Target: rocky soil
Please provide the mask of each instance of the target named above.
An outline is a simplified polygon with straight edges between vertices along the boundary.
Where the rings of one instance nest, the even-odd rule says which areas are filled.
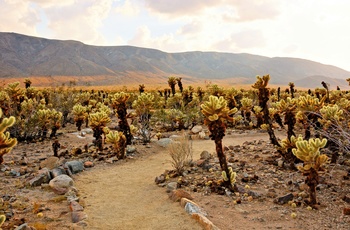
[[[88,129],[83,133],[74,133],[74,126],[60,132],[58,139],[62,146],[59,158],[53,157],[52,142],[48,140],[36,143],[20,144],[10,153],[5,155],[5,163],[0,166],[0,212],[8,217],[2,229],[189,229],[201,229],[200,225],[187,214],[180,205],[170,200],[166,191],[172,186],[188,192],[203,213],[216,227],[223,229],[350,229],[350,219],[348,211],[350,199],[349,191],[350,187],[348,159],[340,159],[342,164],[329,165],[328,170],[321,176],[321,183],[317,189],[319,204],[314,210],[307,205],[308,189],[304,182],[304,176],[299,172],[291,169],[283,163],[274,148],[268,142],[268,134],[252,130],[240,131],[230,130],[223,140],[228,161],[233,170],[237,172],[237,185],[240,192],[232,193],[220,187],[221,172],[216,155],[213,141],[200,139],[195,135],[192,141],[194,161],[180,177],[173,170],[167,148],[162,146],[170,139],[153,140],[149,145],[137,144],[129,148],[127,160],[118,160],[106,154],[98,154],[84,153],[84,147],[92,142],[91,134]],[[73,181],[67,180],[56,186],[51,181],[53,177],[62,177],[61,173],[66,173]],[[278,135],[284,137],[284,131]],[[88,151],[95,151],[92,146]]]

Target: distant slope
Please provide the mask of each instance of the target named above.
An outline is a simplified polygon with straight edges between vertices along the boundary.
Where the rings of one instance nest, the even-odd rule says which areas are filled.
[[[228,79],[232,82],[235,78],[240,83],[254,83],[256,75],[270,74],[272,78],[271,83],[278,84],[287,84],[292,81],[297,81],[304,78],[321,75],[330,78],[346,79],[350,77],[350,72],[333,66],[320,64],[312,61],[294,58],[271,58],[255,55],[212,52],[198,52],[168,53],[157,50],[127,46],[107,46],[103,47],[86,45],[77,41],[70,41],[52,40],[11,33],[0,33],[0,78],[54,76],[81,77],[96,76],[96,80],[103,78],[105,83],[119,82],[126,83],[130,82],[141,83],[164,81],[171,75],[182,76],[186,81],[191,82],[219,79],[223,80]],[[345,86],[348,83],[344,81]],[[139,82],[144,80],[147,82]]]

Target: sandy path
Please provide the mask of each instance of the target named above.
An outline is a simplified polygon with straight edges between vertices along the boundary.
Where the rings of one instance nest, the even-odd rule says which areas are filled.
[[[145,157],[135,160],[130,160],[112,165],[101,165],[84,172],[80,174],[75,178],[76,186],[79,190],[86,204],[85,211],[88,216],[88,229],[101,229],[105,230],[112,229],[128,230],[133,229],[189,229],[193,230],[202,228],[177,204],[171,201],[163,189],[155,185],[154,180],[155,176],[159,175],[166,169],[171,169],[170,158],[165,148],[155,147],[150,149],[155,152]],[[225,138],[223,142],[227,145],[233,145],[240,144],[247,140],[261,139],[268,140],[267,134],[241,135],[231,135]],[[198,159],[200,153],[205,149],[213,154],[215,147],[213,141],[209,140],[195,140],[193,143],[194,159]]]

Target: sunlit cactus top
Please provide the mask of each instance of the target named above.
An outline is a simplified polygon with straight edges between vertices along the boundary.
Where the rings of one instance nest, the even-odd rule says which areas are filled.
[[[114,94],[112,100],[112,106],[115,107],[119,105],[120,104],[125,104],[126,102],[130,97],[131,96],[127,93],[123,92],[119,92],[119,93]]]
[[[252,85],[253,88],[258,89],[266,88],[270,79],[270,76],[268,75],[266,75],[262,77],[258,76],[257,77],[256,76],[257,80],[254,85]]]
[[[232,115],[237,112],[237,108],[231,109],[231,110],[227,107],[227,103],[225,99],[222,97],[219,98],[211,95],[208,101],[201,105],[202,111],[202,112],[210,122],[214,122],[221,119],[233,120],[233,118],[229,116]]]
[[[304,166],[299,166],[298,169],[303,172],[310,170],[312,168],[316,170],[317,171],[321,169],[325,164],[329,162],[329,160],[328,156],[324,154],[320,155],[320,148],[321,148],[325,147],[327,143],[327,139],[320,139],[318,138],[314,139],[312,138],[307,141],[302,139],[304,138],[300,137],[296,139],[296,148],[293,148],[292,151],[295,156],[304,162]]]

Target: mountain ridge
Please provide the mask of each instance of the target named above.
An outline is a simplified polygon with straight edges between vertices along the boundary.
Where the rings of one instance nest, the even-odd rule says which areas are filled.
[[[50,39],[36,37],[13,33],[0,32],[0,79],[11,78],[56,76],[73,77],[79,81],[79,77],[104,77],[107,85],[113,82],[137,82],[147,75],[149,82],[166,81],[169,76],[181,76],[186,81],[231,80],[237,79],[241,83],[249,84],[254,82],[256,75],[270,74],[272,84],[285,84],[307,78],[317,76],[323,76],[327,78],[344,80],[344,85],[348,85],[345,79],[350,78],[350,72],[337,67],[299,58],[277,57],[269,57],[244,53],[233,53],[210,51],[206,52],[200,51],[193,51],[170,53],[154,49],[131,46],[101,46],[87,45],[79,41]],[[111,82],[107,83],[110,77]]]

